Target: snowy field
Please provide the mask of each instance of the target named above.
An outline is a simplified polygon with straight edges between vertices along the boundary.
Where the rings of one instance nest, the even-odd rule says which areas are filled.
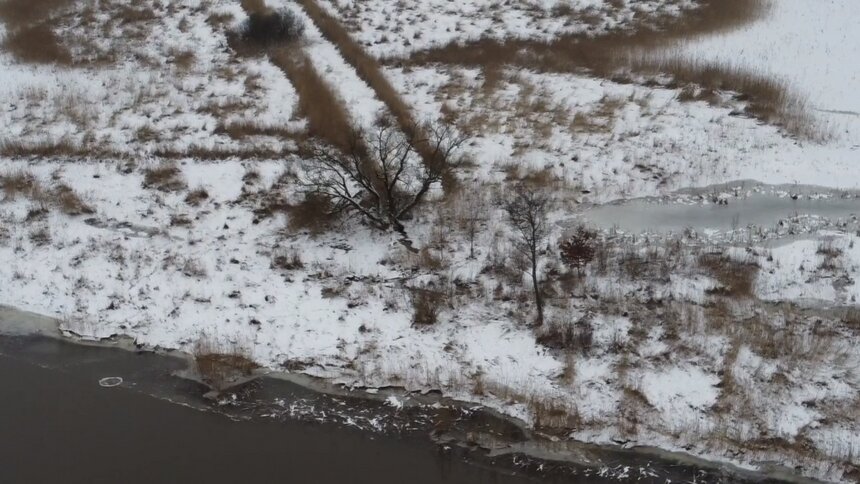
[[[60,318],[67,335],[88,339],[128,335],[142,345],[193,352],[202,339],[275,370],[299,371],[361,389],[396,385],[411,391],[433,391],[493,407],[556,437],[625,445],[653,445],[756,468],[779,462],[807,476],[850,483],[860,471],[860,309],[860,237],[853,233],[857,220],[775,220],[777,242],[764,240],[762,226],[641,236],[608,229],[597,234],[600,250],[581,271],[564,266],[558,258],[558,242],[569,236],[585,202],[594,203],[648,196],[741,179],[770,183],[804,183],[839,189],[860,188],[860,133],[856,28],[860,6],[850,1],[775,1],[771,16],[736,32],[687,44],[667,54],[741,64],[786,80],[807,98],[834,137],[824,142],[801,141],[741,113],[744,102],[724,92],[716,102],[685,98],[684,89],[615,82],[577,74],[538,73],[509,67],[491,80],[479,69],[442,65],[385,67],[384,73],[417,118],[449,121],[472,136],[464,151],[468,162],[457,173],[460,189],[444,193],[440,186],[404,225],[413,249],[396,233],[378,231],[350,217],[319,233],[293,224],[305,163],[296,147],[306,126],[296,85],[264,55],[241,57],[230,48],[227,34],[247,17],[237,2],[151,1],[151,14],[133,23],[143,34],[116,48],[110,41],[78,42],[94,24],[99,32],[131,33],[129,25],[105,15],[63,17],[56,30],[71,39],[72,65],[32,65],[0,53],[1,136],[0,187],[0,303]],[[637,15],[680,14],[694,2],[662,1],[367,2],[335,0],[323,3],[373,56],[407,56],[411,51],[484,36],[538,38],[627,27]],[[387,105],[295,2],[280,0],[269,6],[291,8],[307,23],[300,48],[357,125],[370,130]],[[545,324],[533,327],[534,305],[503,204],[517,184],[549,191],[554,202],[539,263],[547,300]],[[414,324],[419,294],[437,295],[435,324]],[[741,183],[687,202],[726,203],[749,194]]]
[[[333,14],[340,18],[370,53],[381,58],[403,57],[416,51],[486,38],[512,38],[550,40],[566,34],[597,34],[611,30],[628,28],[644,18],[678,14],[697,5],[696,0],[647,0],[634,2],[602,0],[470,0],[459,2],[444,0],[405,0],[394,3],[384,0],[359,1],[355,0],[323,0],[322,4]]]
[[[805,99],[812,114],[834,138],[824,146],[804,146],[802,150],[781,149],[761,158],[783,166],[782,170],[747,168],[741,170],[741,176],[764,180],[763,173],[774,173],[773,182],[797,182],[854,188],[858,186],[857,171],[860,166],[860,93],[857,88],[860,83],[860,44],[857,40],[857,23],[860,16],[860,4],[851,0],[831,0],[824,2],[804,0],[780,0],[771,2],[769,13],[765,19],[729,33],[693,41],[666,54],[698,62],[737,66],[765,76],[782,80]]]
[[[704,38],[686,43],[678,50],[670,54],[693,60],[739,66],[770,77],[784,80],[804,97],[814,111],[843,143],[851,148],[854,160],[860,159],[860,98],[857,87],[860,82],[860,44],[857,40],[857,20],[860,13],[860,5],[854,0],[830,0],[823,2],[804,0],[777,0],[772,2],[768,16],[763,20],[726,34]]]
[[[0,53],[0,103],[4,106],[0,118],[4,131],[0,136],[0,145],[6,153],[104,154],[108,156],[164,154],[178,156],[199,152],[217,156],[259,152],[280,152],[294,145],[290,138],[305,127],[294,111],[296,92],[278,68],[259,59],[240,59],[228,52],[224,25],[215,28],[208,19],[212,16],[232,12],[237,6],[231,2],[196,2],[192,0],[173,4],[138,3],[138,7],[152,15],[133,22],[119,22],[103,17],[69,17],[59,22],[58,34],[71,39],[87,38],[90,31],[103,30],[125,41],[73,42],[70,50],[76,57],[75,66],[45,66],[17,63],[10,53]],[[111,7],[120,8],[124,2],[104,2]],[[251,132],[250,139],[233,133]],[[254,136],[256,131],[275,135]],[[0,29],[0,37],[9,34]]]

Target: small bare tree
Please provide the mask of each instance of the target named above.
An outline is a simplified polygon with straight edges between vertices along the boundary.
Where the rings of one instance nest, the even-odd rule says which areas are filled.
[[[537,313],[537,324],[542,325],[544,318],[544,302],[538,274],[539,252],[541,246],[547,237],[549,229],[547,221],[547,217],[550,207],[550,198],[546,193],[537,189],[519,185],[513,198],[504,204],[511,224],[516,233],[515,244],[516,249],[526,258],[530,265],[530,270]]]
[[[469,241],[469,258],[474,260],[475,254],[475,241],[481,229],[481,225],[486,218],[486,208],[485,199],[481,190],[476,182],[464,193],[460,201],[459,208],[460,213],[458,217],[461,230],[463,230]]]
[[[392,227],[403,232],[402,220],[423,201],[432,187],[452,171],[460,163],[456,153],[467,139],[450,126],[427,123],[402,132],[394,123],[381,119],[373,133],[369,134],[354,128],[347,150],[340,150],[324,143],[314,143],[310,149],[310,158],[304,167],[304,175],[300,179],[306,194],[320,196],[330,201],[331,213],[353,212],[360,214],[373,225],[381,229]]]

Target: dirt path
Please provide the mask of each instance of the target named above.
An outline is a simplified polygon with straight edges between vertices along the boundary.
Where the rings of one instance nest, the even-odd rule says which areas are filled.
[[[297,0],[320,30],[324,38],[336,46],[344,58],[356,71],[359,77],[371,87],[393,115],[404,132],[410,132],[416,124],[410,109],[384,75],[379,64],[375,59],[365,52],[363,48],[355,42],[339,21],[330,15],[314,0]]]

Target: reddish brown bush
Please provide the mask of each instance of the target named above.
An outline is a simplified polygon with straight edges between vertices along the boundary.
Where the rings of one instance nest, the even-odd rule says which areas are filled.
[[[594,258],[596,251],[597,233],[583,226],[579,226],[572,236],[560,243],[559,247],[561,260],[570,268],[580,271]]]

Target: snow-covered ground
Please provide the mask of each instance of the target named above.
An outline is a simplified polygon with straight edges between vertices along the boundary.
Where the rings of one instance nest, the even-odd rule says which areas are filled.
[[[784,80],[791,88],[800,93],[821,120],[846,144],[855,148],[850,152],[857,163],[860,159],[860,117],[860,61],[860,43],[857,38],[857,25],[860,18],[860,3],[853,0],[778,0],[770,2],[769,13],[761,20],[731,32],[687,41],[669,54],[700,62],[712,62],[732,66],[737,66],[768,77]]]
[[[804,0],[780,0],[770,2],[769,14],[758,21],[735,31],[688,41],[665,55],[702,63],[713,63],[738,67],[760,75],[781,80],[808,103],[807,107],[822,128],[826,129],[833,139],[821,146],[806,144],[799,150],[783,148],[764,153],[762,157],[764,163],[741,168],[740,176],[776,183],[795,182],[852,188],[858,187],[857,170],[860,165],[860,93],[857,88],[860,83],[860,42],[857,38],[857,25],[860,20],[860,3],[852,0],[830,0],[823,2]]]
[[[648,16],[678,15],[696,5],[696,0],[641,0],[636,2],[601,0],[469,0],[454,2],[447,0],[404,0],[397,2],[382,0],[323,0],[321,4],[348,26],[354,35],[371,54],[381,58],[402,57],[419,50],[443,46],[450,43],[474,41],[484,37],[498,39],[505,38],[552,39],[565,34],[596,34],[612,29],[628,28]]]
[[[205,2],[190,0],[171,3],[137,2],[135,7],[151,12],[152,18],[129,23],[114,21],[111,16],[75,17],[58,22],[57,32],[68,39],[91,38],[93,31],[107,31],[112,37],[92,44],[73,45],[79,63],[73,67],[20,64],[7,52],[0,53],[0,122],[4,129],[0,136],[0,146],[8,152],[37,150],[57,145],[70,145],[69,154],[104,153],[117,156],[131,154],[209,152],[213,155],[261,151],[279,152],[294,145],[289,135],[304,130],[304,121],[293,112],[297,101],[295,90],[279,69],[262,59],[242,59],[228,51],[225,30],[229,25],[214,26],[208,19],[214,14],[236,14],[233,1]],[[250,126],[277,132],[277,136],[235,137],[229,136],[230,126]],[[89,57],[110,56],[111,62],[90,62]],[[121,8],[126,2],[105,2],[106,7]],[[0,26],[0,38],[7,34]]]

